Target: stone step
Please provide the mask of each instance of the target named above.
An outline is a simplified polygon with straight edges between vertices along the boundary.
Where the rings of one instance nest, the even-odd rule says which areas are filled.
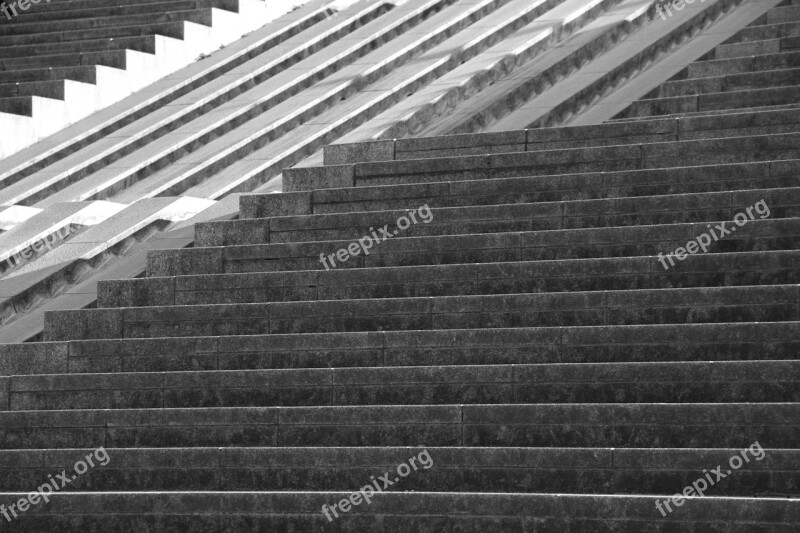
[[[727,90],[720,92],[657,98],[639,100],[631,105],[620,117],[635,116],[658,116],[682,113],[701,112],[726,109],[736,109],[777,105],[796,104],[798,91],[800,91],[800,85],[788,85],[788,86],[738,90]],[[794,82],[799,79],[795,77]]]
[[[96,66],[81,66],[27,69],[21,70],[17,70],[10,72],[0,71],[0,83],[9,84],[7,83],[65,80],[71,80],[86,83],[96,83],[97,77],[97,71]]]
[[[147,307],[92,309],[50,312],[45,314],[44,341],[114,338],[146,338],[170,336],[243,335],[274,333],[295,333],[472,328],[490,328],[592,325],[613,325],[779,321],[794,321],[799,319],[798,285],[761,285],[751,286],[578,292],[459,296],[455,297],[370,299]]]
[[[698,112],[677,113],[669,116],[671,118],[679,120],[689,118],[703,118],[719,116],[735,116],[744,113],[773,112],[777,112],[781,111],[792,112],[800,107],[800,104],[784,104],[786,105],[764,106],[749,108],[726,110],[713,110]],[[607,121],[610,123],[631,123],[641,121],[649,121],[655,119],[652,117],[631,117],[629,118],[617,118]],[[656,117],[659,119],[664,119],[664,117]]]
[[[21,41],[27,36],[35,37],[37,40],[56,32],[65,31],[77,31],[95,28],[107,28],[117,26],[147,25],[152,22],[162,22],[191,21],[202,24],[204,20],[210,20],[211,8],[207,8],[180,10],[172,10],[152,9],[156,6],[143,6],[138,8],[129,9],[130,13],[117,12],[109,15],[93,16],[94,9],[85,11],[82,17],[75,19],[23,21],[4,25],[0,38],[0,43],[13,45],[26,44],[22,42],[12,42],[14,37],[22,37]]]
[[[783,69],[764,72],[739,74],[704,78],[683,80],[667,82],[654,91],[648,94],[646,98],[665,98],[703,94],[721,93],[740,90],[776,88],[784,86],[793,86],[800,77],[800,69]],[[747,107],[766,107],[756,105]],[[737,115],[721,115],[726,117]]]
[[[155,54],[155,35],[141,35],[143,36],[117,37],[110,39],[101,39],[74,41],[18,46],[11,46],[0,49],[0,58],[4,59],[21,57],[30,58],[45,55],[120,49],[131,49]]]
[[[107,8],[109,4],[107,0],[50,0],[47,4],[47,10],[33,8],[37,11],[22,11],[18,9],[18,16],[14,20],[29,20],[33,18],[37,20],[48,20],[52,16],[57,18],[67,13],[78,10]],[[215,7],[224,8],[231,3],[221,2],[217,0],[202,0],[196,0],[198,5],[205,7]],[[130,3],[137,5],[150,5],[157,9],[158,4],[171,2],[177,0],[136,0]]]
[[[0,84],[0,98],[11,98],[37,96],[55,99],[64,100],[68,91],[66,80],[49,80],[45,81],[40,81],[16,83],[10,83]],[[23,104],[17,106],[26,109],[31,109],[33,105],[27,105]]]
[[[527,203],[647,196],[663,196],[696,193],[791,187],[796,184],[796,177],[800,172],[800,160],[788,160],[780,162],[762,162],[721,165],[638,170],[589,174],[570,174],[508,178],[482,179],[451,182],[432,182],[404,185],[367,186],[350,188],[326,189],[296,193],[243,195],[240,199],[240,219],[242,224],[255,224],[254,220],[282,216],[400,210],[416,203],[434,208]],[[215,225],[197,225],[198,243],[219,244],[224,242],[214,231]],[[557,139],[552,144],[562,144]]]
[[[106,464],[93,460],[96,466],[63,488],[65,492],[113,491],[122,485],[133,491],[243,491],[298,491],[309,490],[338,491],[357,490],[375,476],[390,473],[389,483],[404,473],[395,490],[439,492],[443,491],[476,492],[614,494],[671,494],[685,486],[689,486],[709,468],[722,467],[707,495],[747,497],[796,493],[798,450],[766,449],[754,443],[750,447],[725,449],[611,448],[465,448],[461,447],[311,448],[232,448],[104,449]],[[9,450],[0,452],[3,488],[8,492],[25,491],[40,484],[55,472],[71,471],[77,460],[83,460],[95,450]]]
[[[483,263],[636,256],[655,256],[659,253],[667,253],[709,231],[708,222],[679,224],[663,224],[656,226],[629,226],[524,232],[437,236],[394,239],[373,248],[368,256],[361,254],[343,262],[337,261],[337,268],[385,267],[469,263]],[[319,255],[348,248],[357,236],[345,241],[330,241],[318,243],[291,243],[165,250],[155,250],[148,253],[147,276],[166,276],[300,270],[323,270]],[[747,231],[729,235],[715,244],[715,253],[746,252],[760,250],[795,250],[799,248],[800,219],[766,219],[749,222]],[[713,220],[712,229],[722,222]]]
[[[796,22],[782,22],[774,24],[767,24],[753,25],[743,29],[735,36],[727,41],[726,44],[741,43],[771,39],[800,36],[800,23]]]
[[[606,172],[650,168],[664,168],[736,163],[796,158],[797,133],[711,139],[704,139],[615,146],[585,147],[443,158],[372,162],[320,167],[298,167],[287,169],[283,175],[283,192],[370,185],[388,185],[437,181],[448,181],[570,173]]]
[[[758,441],[763,448],[792,448],[800,435],[800,406],[795,403],[690,403],[588,404],[449,405],[217,408],[0,412],[0,420],[4,429],[0,449],[40,448],[44,449],[114,447],[347,446],[429,446],[642,447],[694,448],[699,447],[744,447]]]
[[[800,6],[793,3],[791,5],[787,5],[775,8],[768,13],[767,23],[772,24],[787,22],[800,22]]]
[[[26,532],[78,529],[122,533],[141,529],[144,522],[150,530],[174,530],[190,520],[193,527],[205,531],[246,530],[313,531],[334,528],[344,531],[384,530],[389,523],[396,533],[481,531],[488,533],[519,533],[531,530],[534,525],[542,531],[600,531],[612,523],[617,531],[640,531],[643,523],[662,523],[678,532],[723,527],[730,533],[750,533],[756,529],[782,533],[792,532],[800,514],[796,500],[782,498],[694,497],[680,500],[681,507],[670,504],[672,513],[663,518],[656,504],[663,505],[668,496],[642,496],[484,493],[468,494],[456,492],[390,492],[370,498],[370,505],[363,505],[358,493],[352,498],[360,504],[350,507],[351,492],[212,492],[54,493],[49,503],[36,512],[23,513],[15,521],[15,529]],[[25,493],[10,493],[0,499],[6,506],[27,497]],[[338,509],[335,518],[329,508],[343,503],[348,512]],[[329,519],[321,510],[324,505],[329,509]],[[361,480],[358,485],[369,484],[371,480]],[[358,491],[359,485],[347,490]]]
[[[94,409],[124,409],[368,405],[434,405],[460,403],[482,404],[654,403],[800,402],[800,361],[767,361],[721,362],[709,362],[499,365],[368,368],[218,371],[199,372],[82,374],[0,377],[3,411],[20,411]]]
[[[343,256],[359,256],[391,238],[400,239],[431,236],[559,230],[628,226],[640,226],[726,220],[736,231],[754,220],[793,218],[800,216],[800,188],[783,188],[722,192],[697,193],[547,202],[434,208],[428,206],[410,207],[405,210],[320,214],[211,222],[197,228],[198,246],[243,245],[335,241],[364,239],[364,251],[349,250],[349,254],[340,254],[338,262],[348,261]],[[721,228],[720,236],[727,235],[728,228]],[[332,268],[339,263],[328,261]],[[738,216],[736,226],[732,221]]]
[[[704,116],[681,118],[655,118],[637,117],[638,121],[612,122],[594,125],[536,129],[386,140],[349,144],[345,143],[326,146],[324,152],[324,165],[336,165],[376,161],[437,158],[535,150],[546,150],[611,145],[680,141],[710,138],[796,132],[800,117],[798,110],[775,110],[761,109],[754,111],[743,109],[733,114],[711,114]],[[652,94],[654,97],[671,95]]]
[[[669,259],[653,257],[620,258],[430,266],[345,269],[326,272],[312,271],[162,277],[101,281],[98,286],[97,308],[301,301],[452,296],[463,295],[610,290],[627,290],[699,287],[799,283],[800,279],[795,267],[800,259],[800,251],[753,252],[689,256],[682,262],[672,259],[678,266],[668,272]]]
[[[181,28],[185,21],[211,27],[212,9],[199,9],[195,10],[117,17],[109,17],[92,19],[92,25],[87,25],[83,20],[71,21],[58,21],[21,25],[11,24],[5,26],[6,30],[0,37],[0,47],[15,46],[64,41],[85,40],[116,36],[120,27],[125,27],[129,28],[140,27],[140,34],[152,34],[156,28],[161,29],[158,24],[172,24],[175,29]],[[123,36],[131,34],[122,33]]]
[[[0,367],[5,375],[96,373],[304,368],[380,367],[443,365],[529,364],[635,362],[795,360],[800,341],[796,334],[798,322],[752,323],[683,324],[550,328],[531,328],[325,333],[73,341],[0,345]]]
[[[42,54],[30,57],[9,58],[2,60],[5,71],[25,70],[40,67],[62,67],[82,65],[98,65],[121,69],[126,69],[126,49],[117,49],[64,53]],[[153,54],[155,52],[146,52]]]
[[[800,52],[793,51],[775,54],[771,54],[740,58],[723,59],[702,61],[695,62],[688,66],[680,75],[690,78],[717,77],[715,76],[768,71],[800,67]]]
[[[14,29],[35,27],[37,23],[60,21],[70,21],[88,28],[92,26],[97,18],[105,18],[185,11],[206,8],[216,8],[236,11],[238,7],[237,2],[226,0],[167,0],[149,1],[133,0],[130,4],[122,5],[109,5],[105,3],[91,2],[80,0],[64,3],[55,3],[51,0],[44,10],[40,8],[35,11],[21,11],[17,5],[17,15],[13,20]],[[4,28],[0,35],[9,35]],[[81,19],[80,22],[74,19]]]
[[[724,59],[774,54],[790,51],[797,51],[800,47],[800,36],[793,36],[757,41],[751,41],[743,43],[724,44],[716,48],[714,52],[715,59]]]

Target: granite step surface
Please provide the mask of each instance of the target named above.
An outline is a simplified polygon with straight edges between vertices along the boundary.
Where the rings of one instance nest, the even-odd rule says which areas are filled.
[[[410,205],[404,210],[319,214],[215,222],[199,227],[199,245],[300,243],[359,239],[369,235],[374,247],[390,239],[404,239],[413,237],[575,229],[670,224],[722,220],[730,221],[729,226],[719,230],[719,236],[746,230],[749,223],[757,220],[794,218],[800,215],[800,187],[787,188],[612,198],[472,206],[432,208],[427,204],[420,206]],[[364,253],[369,252],[369,242],[364,242]],[[356,256],[360,253],[350,249],[350,255]]]
[[[543,532],[556,532],[565,530],[596,531],[612,523],[616,531],[639,532],[643,522],[663,524],[662,530],[699,530],[723,526],[733,533],[748,533],[758,528],[780,533],[791,533],[798,519],[798,506],[795,501],[782,498],[723,497],[682,499],[681,512],[668,514],[665,519],[655,505],[666,496],[638,495],[634,496],[488,493],[484,494],[467,494],[455,492],[387,492],[374,496],[369,506],[348,504],[350,492],[209,492],[146,492],[125,494],[105,493],[57,493],[40,513],[26,513],[15,525],[19,531],[37,532],[50,527],[83,529],[94,528],[113,533],[124,533],[133,529],[168,530],[183,527],[189,519],[194,528],[219,533],[229,530],[310,530],[328,528],[341,531],[390,529],[398,533],[483,531],[526,532],[534,527]],[[327,517],[320,509],[341,503],[349,510]],[[26,494],[13,492],[0,501],[10,503]]]
[[[768,322],[797,321],[800,317],[798,285],[772,285],[607,291],[462,296],[430,298],[406,298],[315,301],[91,309],[45,313],[44,339],[49,341],[109,338],[139,338],[173,336],[246,335],[269,333],[294,333],[472,328],[550,327],[609,325],[743,322],[764,321]]]
[[[336,268],[388,267],[445,264],[482,263],[576,259],[610,257],[649,256],[669,253],[720,225],[723,221],[688,223],[521,232],[415,237],[391,240],[369,250],[371,254],[345,255],[345,261],[336,261]],[[342,241],[247,245],[150,251],[147,260],[147,276],[165,276],[303,270],[324,270],[320,255],[336,253],[341,249],[345,250],[360,237],[356,236]],[[729,235],[715,243],[715,253],[745,252],[759,250],[797,250],[800,218],[756,220],[748,222],[747,231]]]
[[[0,345],[0,367],[5,375],[143,372],[312,368],[385,367],[438,365],[531,364],[641,362],[794,360],[800,343],[796,336],[797,322],[756,322],[609,326],[575,326],[567,328],[515,328],[287,334],[234,336],[151,338],[65,341]]]
[[[114,491],[115,486],[124,485],[140,491],[254,491],[356,490],[376,476],[390,472],[393,486],[398,465],[405,463],[412,470],[400,469],[405,475],[392,490],[435,492],[499,492],[521,494],[549,493],[600,494],[668,494],[695,481],[704,469],[720,465],[733,471],[709,490],[715,496],[764,497],[767,493],[782,494],[792,490],[797,474],[797,450],[770,449],[753,445],[743,448],[713,449],[613,448],[487,448],[445,447],[215,448],[104,448],[109,463],[87,473],[65,487],[64,492],[85,492]],[[76,460],[85,458],[92,450],[66,449],[62,450],[0,450],[3,484],[7,491],[21,492],[47,478],[47,474],[71,468]],[[729,466],[732,456],[740,456],[743,464],[736,471]]]
[[[151,373],[71,374],[9,377],[1,379],[3,410],[12,412],[45,410],[264,407],[285,406],[436,405],[460,402],[485,405],[498,404],[627,403],[788,403],[800,401],[800,361],[765,361],[723,362],[705,362],[500,365],[399,367],[173,372],[155,376]]]
[[[97,308],[301,301],[454,296],[462,295],[613,290],[626,290],[751,285],[791,284],[800,282],[795,266],[800,258],[800,251],[760,251],[687,256],[683,261],[671,261],[679,265],[670,271],[670,260],[653,256],[591,259],[397,267],[334,269],[327,271],[307,271],[204,275],[171,277],[152,277],[128,280],[112,280],[99,282]]]
[[[566,404],[429,405],[301,407],[252,407],[169,409],[133,409],[0,412],[0,420],[4,428],[0,449],[47,449],[107,447],[246,447],[347,446],[587,447],[729,448],[749,446],[756,440],[765,448],[792,448],[796,444],[800,428],[797,423],[800,408],[797,403],[648,403]]]

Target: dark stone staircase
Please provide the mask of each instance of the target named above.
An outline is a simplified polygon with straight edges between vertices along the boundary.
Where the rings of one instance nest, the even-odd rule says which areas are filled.
[[[800,268],[800,112],[785,94],[797,96],[790,44],[798,24],[769,19],[750,27],[606,124],[330,146],[323,166],[286,169],[283,194],[243,195],[239,219],[197,224],[194,248],[150,252],[147,278],[101,282],[96,308],[47,313],[43,342],[0,346],[0,503],[9,505],[102,445],[110,458],[10,522],[0,519],[0,531],[536,531],[793,532],[800,523]],[[330,522],[322,511],[427,450],[433,466],[414,470]],[[666,270],[659,258],[721,224],[736,230]],[[385,240],[327,269],[320,260],[379,230],[389,228]],[[663,515],[659,506],[720,466],[723,477]],[[756,49],[776,58],[768,83],[738,67]],[[797,14],[797,2],[776,8],[784,21]],[[729,95],[703,106],[700,90]],[[740,226],[733,219],[761,202],[761,207]],[[753,43],[778,38],[780,50]],[[417,212],[417,223],[397,224]],[[760,97],[774,88],[781,98]],[[732,456],[749,458],[736,468]]]

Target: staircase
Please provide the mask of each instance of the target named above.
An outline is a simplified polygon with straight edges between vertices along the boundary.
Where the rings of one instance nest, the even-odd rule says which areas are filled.
[[[282,194],[237,194],[238,216],[194,223],[193,246],[149,250],[145,277],[99,282],[96,307],[46,312],[41,342],[0,345],[0,512],[16,504],[14,518],[0,520],[0,531],[484,531],[660,531],[793,532],[800,522],[800,185],[800,112],[793,41],[800,33],[800,1],[743,4],[714,26],[700,11],[677,14],[710,49],[686,62],[697,49],[661,53],[678,30],[652,29],[650,68],[632,66],[629,41],[610,38],[639,34],[628,2],[605,14],[615,30],[599,53],[554,56],[583,66],[569,73],[586,91],[563,92],[551,111],[564,69],[549,89],[487,81],[502,71],[497,55],[476,55],[481,62],[438,72],[448,79],[420,90],[442,102],[431,107],[412,96],[368,119],[319,153],[312,143],[304,163],[282,171]],[[451,32],[435,14],[367,2],[353,7],[350,32],[376,19],[388,34],[419,23]],[[248,159],[251,173],[213,173],[199,183],[182,170],[181,179],[208,192],[182,201],[215,200],[249,180],[262,184],[274,159]],[[180,219],[174,198],[149,194],[167,182],[141,175],[119,187],[148,197],[150,221],[165,209]],[[490,100],[486,91],[527,96],[506,110],[487,105],[441,117],[467,101]],[[68,478],[45,502],[22,504],[30,493],[60,473]],[[567,32],[598,50],[592,13],[581,26]],[[555,58],[521,51],[517,68],[554,66]],[[436,127],[484,131],[413,138],[409,132]],[[393,96],[377,89],[354,92],[360,107]],[[624,66],[631,78],[599,74],[597,63]],[[424,78],[424,53],[410,54],[412,69]],[[113,195],[81,199],[113,210]],[[542,15],[529,0],[529,11],[517,29]],[[290,135],[319,133],[313,121]],[[512,121],[530,129],[494,131]],[[89,183],[66,178],[65,191]],[[354,58],[356,68],[384,68]],[[450,92],[467,78],[473,89]],[[554,120],[572,125],[537,128]]]
[[[547,103],[556,124],[609,91],[616,96],[622,79],[643,92],[626,96],[625,106],[652,90],[653,72],[666,74],[697,60],[749,24],[756,23],[785,0],[705,0],[662,22],[652,0],[372,0],[349,1],[312,0],[248,35],[109,106],[0,161],[0,343],[41,340],[45,312],[96,306],[98,281],[144,276],[149,251],[192,246],[197,222],[238,218],[238,195],[281,191],[283,168],[321,166],[325,144],[396,138],[447,122],[466,105],[479,109],[472,97],[512,109],[551,82],[559,100]],[[534,80],[509,100],[499,88],[520,79]],[[587,111],[611,107],[590,105]]]

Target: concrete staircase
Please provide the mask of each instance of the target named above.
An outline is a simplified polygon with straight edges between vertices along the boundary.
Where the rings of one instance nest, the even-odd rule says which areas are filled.
[[[296,63],[279,85],[247,84],[235,54],[207,67],[206,106],[183,101],[129,119],[149,121],[150,128],[60,145],[34,164],[15,163],[0,194],[23,194],[28,186],[34,199],[10,205],[0,242],[27,242],[69,226],[77,235],[41,254],[46,268],[12,267],[11,278],[38,279],[39,288],[62,276],[69,257],[103,257],[87,227],[125,238],[103,246],[132,246],[131,239],[157,244],[139,250],[147,275],[98,282],[96,304],[45,312],[42,341],[0,345],[0,512],[16,502],[16,518],[0,521],[0,531],[663,531],[792,532],[800,521],[800,269],[800,118],[790,44],[800,19],[798,2],[698,2],[669,21],[639,19],[653,12],[650,2],[526,2],[358,3],[334,14],[309,4],[294,14],[298,21],[319,9],[318,45],[303,34],[260,63],[266,82]],[[553,85],[500,118],[476,106],[472,115],[451,111],[501,85],[496,99],[520,86],[500,82],[531,61],[553,73]],[[570,122],[578,125],[412,138],[384,138],[387,132],[431,131],[438,124],[496,124],[525,118],[529,124]],[[25,511],[18,502],[58,473],[68,476],[65,485]],[[568,78],[580,84],[545,113],[538,113]],[[631,54],[642,31],[650,44],[635,65]],[[388,88],[402,82],[426,98],[406,97]],[[306,98],[298,124],[273,109],[295,109]],[[262,192],[280,174],[283,193]],[[141,156],[139,171],[114,163]],[[703,43],[675,45],[687,32]],[[180,225],[157,242],[146,237]]]
[[[653,89],[651,70],[641,70],[646,61],[659,61],[658,73],[686,67],[749,24],[758,23],[784,0],[707,0],[662,22],[652,0],[436,0],[335,2],[313,0],[215,53],[141,89],[130,96],[0,161],[0,252],[0,313],[0,343],[40,340],[45,312],[96,306],[98,281],[144,276],[149,251],[193,245],[193,225],[207,221],[237,218],[240,193],[281,191],[283,168],[322,165],[325,144],[398,137],[460,116],[457,106],[483,96],[502,102],[506,98],[492,89],[514,79],[557,81],[560,95],[579,94],[568,98],[568,108],[579,107],[625,80],[642,93],[626,99],[626,106]],[[575,69],[589,60],[593,76]],[[554,117],[561,117],[563,108],[554,104]],[[605,102],[586,109],[607,109]]]

